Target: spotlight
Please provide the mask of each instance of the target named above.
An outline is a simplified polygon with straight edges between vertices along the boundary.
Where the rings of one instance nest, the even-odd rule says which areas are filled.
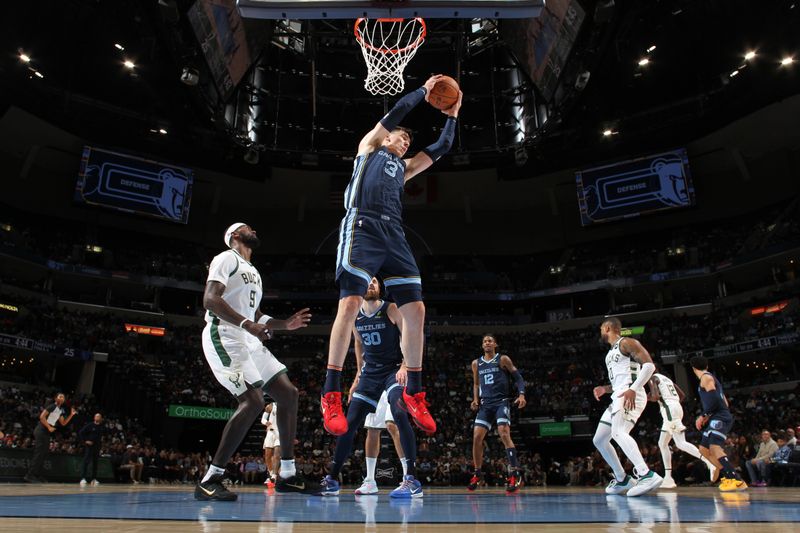
[[[641,66],[645,66],[649,64],[650,60],[647,58],[643,58],[639,60],[638,65]]]
[[[652,45],[647,49],[647,53],[651,53],[652,52],[656,49],[656,45]]]
[[[733,71],[729,74],[730,79],[738,75],[739,73],[739,71],[737,70]]]
[[[787,66],[793,63],[795,59],[791,56],[786,56],[788,57],[784,57],[780,62],[780,66]]]
[[[33,71],[35,72],[33,74],[37,77],[41,79],[45,78],[44,77],[42,73],[38,71]]]
[[[752,50],[749,50],[744,56],[745,60],[749,61],[750,60],[754,59],[756,55],[756,52]]]
[[[186,66],[184,66],[180,78],[181,82],[188,86],[196,86],[199,82],[199,73],[196,69]]]
[[[115,42],[114,47],[121,51],[123,51],[126,49],[120,44]]]
[[[31,61],[31,57],[26,54],[22,52],[20,52],[19,57],[20,60],[25,63],[30,63]]]
[[[159,128],[157,132],[163,135],[166,135],[168,133],[166,129],[162,128]]]
[[[134,69],[136,65],[135,64],[133,61],[129,60],[126,59],[123,63],[124,66],[129,69],[132,70]]]
[[[605,137],[609,137],[617,133],[611,129],[605,129],[604,131],[603,129],[602,135]]]

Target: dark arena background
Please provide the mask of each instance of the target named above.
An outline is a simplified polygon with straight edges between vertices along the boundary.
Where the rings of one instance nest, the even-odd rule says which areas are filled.
[[[481,1],[64,0],[59,2],[10,2],[0,22],[0,525],[2,531],[180,531],[335,532],[536,530],[583,531],[787,531],[800,521],[800,387],[800,3],[793,0],[541,0]],[[215,315],[206,327],[204,292],[212,258],[227,249],[222,234],[234,222],[248,223],[261,240],[250,265],[260,272],[263,296],[253,307],[279,320],[309,307],[309,327],[277,331],[266,343],[298,390],[294,455],[297,478],[314,488],[329,471],[337,439],[324,430],[320,405],[332,326],[340,303],[335,271],[350,227],[341,226],[360,139],[405,95],[419,89],[432,74],[447,74],[459,82],[463,98],[449,152],[404,186],[402,230],[420,271],[425,309],[421,383],[438,429],[432,434],[416,431],[416,475],[425,497],[395,498],[396,487],[409,487],[389,433],[383,431],[375,473],[378,495],[354,495],[367,474],[362,429],[338,476],[339,496],[287,493],[274,488],[264,456],[265,424],[253,413],[217,487],[238,494],[237,501],[196,500],[237,400],[214,375],[204,352],[204,331],[239,330]],[[641,496],[607,493],[618,481],[596,446],[611,396],[595,399],[595,387],[611,384],[600,328],[608,316],[620,319],[625,347],[638,342],[683,393],[684,440],[698,447],[715,431],[730,470],[713,482],[703,461],[672,444],[671,471],[660,449],[664,399],[649,403],[630,433],[651,472],[671,480]],[[484,335],[490,333],[523,376],[525,407],[511,388],[509,418],[515,468],[496,428],[473,411],[473,361],[484,355]],[[425,38],[367,49],[393,60],[414,48],[397,95],[372,94],[363,87],[368,68],[353,29],[356,19],[409,19],[424,18]],[[734,424],[722,433],[700,400],[698,375],[689,362],[702,355],[723,391]],[[421,101],[401,123],[412,130],[411,156],[445,135],[443,113]],[[358,369],[352,341],[340,377],[345,411],[360,404],[350,390]],[[474,476],[473,437],[489,424],[480,476]],[[649,482],[614,442],[610,443],[639,487]],[[83,469],[99,454],[96,474]]]

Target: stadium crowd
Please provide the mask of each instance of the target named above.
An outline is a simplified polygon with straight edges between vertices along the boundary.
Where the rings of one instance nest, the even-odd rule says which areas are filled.
[[[524,291],[572,285],[576,283],[657,273],[717,265],[781,244],[796,243],[800,238],[800,226],[796,221],[797,205],[784,202],[755,214],[746,221],[735,219],[662,231],[626,243],[624,253],[610,241],[599,241],[566,249],[504,257],[500,260],[489,260],[476,255],[428,256],[420,258],[420,267],[428,291],[437,292],[456,289],[462,292]],[[172,240],[153,239],[135,232],[90,226],[74,221],[33,218],[9,206],[0,225],[0,248],[32,255],[65,265],[77,265],[111,271],[204,283],[210,259],[219,252],[219,248]],[[258,252],[253,261],[263,276],[265,288],[288,289],[303,287],[307,290],[328,291],[333,287],[333,257],[322,255],[272,255]],[[562,264],[557,264],[565,255],[569,258]]]

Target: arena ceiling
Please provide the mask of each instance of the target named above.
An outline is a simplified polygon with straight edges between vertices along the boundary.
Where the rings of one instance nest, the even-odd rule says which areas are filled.
[[[69,0],[56,3],[18,2],[8,5],[0,39],[0,103],[22,107],[98,145],[133,151],[257,179],[268,177],[270,166],[295,166],[312,169],[345,169],[350,167],[355,144],[394,100],[370,96],[362,87],[365,68],[352,33],[352,20],[245,21],[251,65],[235,91],[223,96],[210,71],[188,17],[193,0]],[[797,93],[800,70],[800,6],[791,0],[754,3],[746,0],[671,1],[587,0],[578,3],[586,14],[556,83],[544,95],[504,33],[502,20],[429,19],[428,38],[406,71],[407,88],[417,86],[431,73],[442,72],[459,78],[466,96],[455,148],[439,165],[451,168],[499,167],[501,178],[512,179],[682,144],[768,104]],[[426,106],[408,118],[420,147],[436,138],[443,117]],[[197,85],[181,83],[183,70],[199,75]]]

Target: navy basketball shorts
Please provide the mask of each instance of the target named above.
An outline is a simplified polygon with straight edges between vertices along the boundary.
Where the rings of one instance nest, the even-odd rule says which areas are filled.
[[[384,391],[389,391],[396,387],[400,387],[396,380],[396,375],[400,367],[400,363],[393,365],[374,365],[366,364],[362,370],[357,387],[353,394],[353,399],[358,399],[370,405],[371,407],[370,412],[374,412]]]
[[[340,298],[352,295],[363,296],[373,276],[381,277],[386,288],[387,297],[391,298],[391,291],[412,288],[421,289],[421,280],[419,270],[404,233],[401,223],[386,216],[372,213],[366,214],[356,209],[350,209],[341,223],[337,253],[336,280],[340,290]]]
[[[481,405],[475,418],[474,425],[483,427],[490,431],[494,425],[506,425],[510,426],[510,413],[508,400],[501,403],[495,403],[488,405]]]
[[[732,419],[727,420],[711,417],[702,432],[701,446],[708,448],[713,445],[723,446],[732,427],[733,423]]]

